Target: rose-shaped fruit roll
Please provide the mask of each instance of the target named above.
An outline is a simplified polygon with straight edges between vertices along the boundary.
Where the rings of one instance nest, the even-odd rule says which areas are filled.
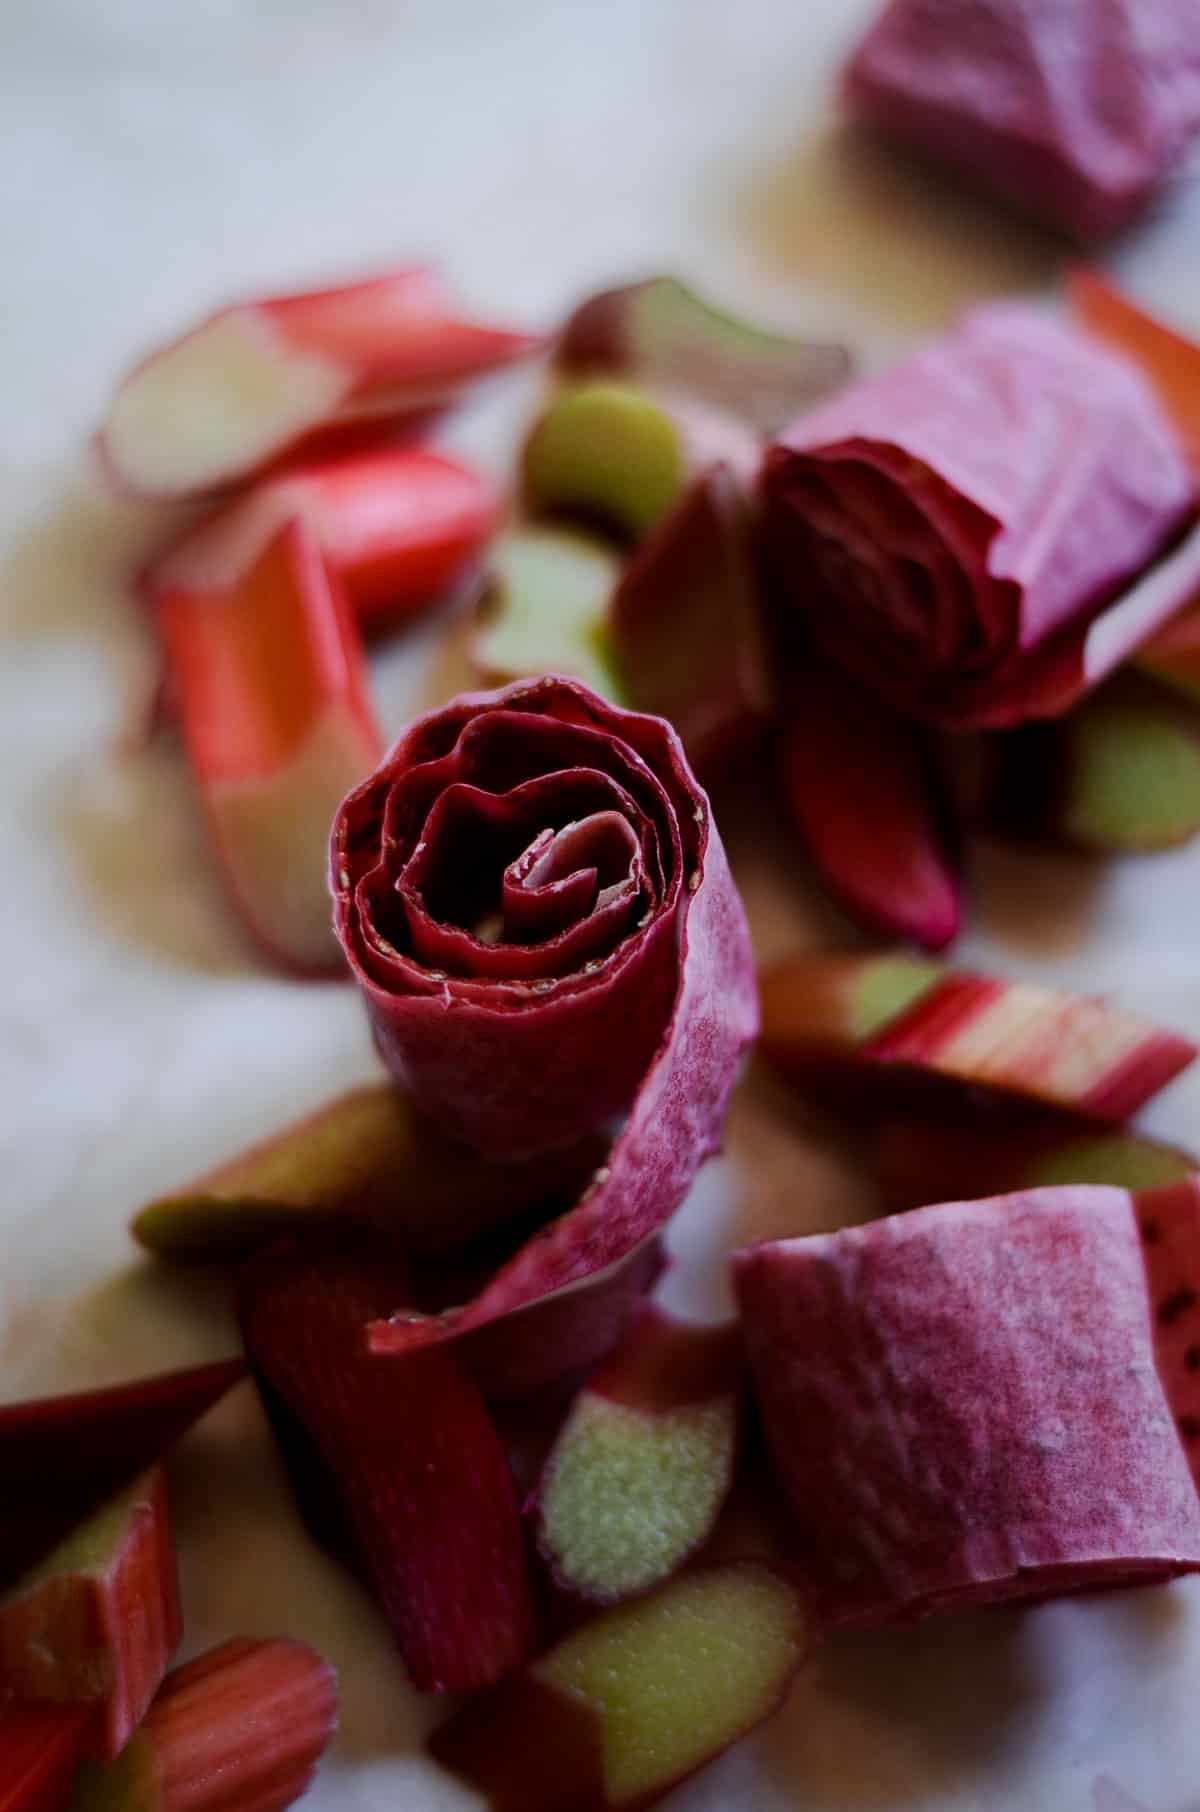
[[[1184,452],[1149,384],[1132,364],[1093,340],[1022,307],[1007,305],[976,310],[955,330],[890,369],[856,384],[795,423],[768,452],[763,480],[773,572],[784,602],[801,614],[824,650],[908,715],[960,727],[1004,725],[1061,712],[1177,610],[1200,584],[1200,536],[1193,534],[1151,568],[1195,510],[1195,487]]]
[[[513,1159],[569,1142],[623,1113],[629,1115],[605,1165],[575,1209],[519,1252],[472,1307],[478,1321],[584,1277],[624,1257],[675,1210],[701,1161],[714,1150],[740,1054],[757,1029],[748,929],[705,794],[692,777],[676,735],[664,721],[606,704],[580,684],[552,678],[462,697],[411,725],[373,776],[346,799],[334,823],[333,856],[336,928],[369,1010],[380,1051],[403,1088],[448,1131],[490,1156]]]

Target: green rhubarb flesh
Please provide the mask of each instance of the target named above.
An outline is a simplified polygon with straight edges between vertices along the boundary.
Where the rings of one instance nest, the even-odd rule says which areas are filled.
[[[611,547],[594,537],[558,528],[525,528],[512,531],[498,542],[491,555],[493,581],[483,606],[473,646],[474,661],[491,684],[547,673],[561,674],[581,679],[602,697],[624,702],[609,647],[607,612],[621,564]]]
[[[1067,766],[1062,814],[1063,829],[1073,842],[1108,850],[1150,849],[1180,843],[1200,829],[1200,717],[1192,725],[1183,720],[1182,709],[1165,695],[1157,699],[1148,687],[1142,696],[1100,694],[1085,703],[1064,725]]]
[[[1024,1188],[1068,1184],[1105,1184],[1137,1190],[1174,1182],[1192,1173],[1195,1167],[1186,1155],[1122,1132],[1076,1138],[1039,1155],[1030,1166]]]
[[[849,1035],[856,1040],[867,1040],[932,989],[946,973],[944,965],[932,960],[900,954],[865,959],[857,966],[858,972],[853,979],[849,999]]]
[[[151,1475],[143,1475],[75,1529],[16,1581],[0,1601],[0,1609],[27,1595],[49,1581],[64,1576],[103,1576],[119,1552],[138,1506],[150,1503],[149,1482]]]
[[[641,536],[663,516],[681,492],[687,477],[687,456],[682,432],[669,413],[648,393],[632,385],[597,380],[565,388],[553,400],[532,431],[524,453],[524,483],[530,504],[539,510],[577,512],[603,520],[634,539]]]

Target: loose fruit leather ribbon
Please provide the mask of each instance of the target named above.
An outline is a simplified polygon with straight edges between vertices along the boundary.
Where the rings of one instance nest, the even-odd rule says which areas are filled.
[[[517,1250],[466,1308],[439,1319],[442,1330],[461,1332],[613,1267],[631,1254],[675,1211],[701,1162],[715,1150],[740,1055],[758,1029],[749,933],[706,796],[693,778],[675,732],[663,720],[610,706],[578,683],[552,677],[462,697],[411,724],[374,775],[347,798],[335,820],[332,847],[336,929],[367,1006],[380,1052],[402,1087],[447,1131],[493,1159],[528,1157],[628,1116],[605,1164],[575,1207]],[[389,1351],[405,1339],[404,1326],[384,1327]],[[430,1323],[417,1323],[410,1336],[417,1345],[432,1336]]]
[[[1087,337],[1017,304],[975,310],[952,332],[799,418],[768,452],[762,477],[773,572],[784,609],[795,608],[828,653],[908,716],[959,728],[1002,725],[1061,712],[1184,604],[1200,582],[1200,535],[1193,535],[1132,586],[1193,515],[1197,497],[1184,452],[1147,382],[1128,361]]]

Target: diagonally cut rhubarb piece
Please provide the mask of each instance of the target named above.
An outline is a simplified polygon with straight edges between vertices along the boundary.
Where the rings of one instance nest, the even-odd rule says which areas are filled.
[[[389,447],[352,457],[293,466],[218,509],[161,553],[142,574],[142,587],[150,602],[178,593],[196,602],[228,596],[242,583],[277,534],[294,518],[303,521],[339,580],[360,624],[368,630],[389,626],[446,597],[470,570],[498,523],[500,505],[494,486],[476,471],[425,447]]]
[[[89,1750],[105,1758],[115,1757],[142,1718],[180,1638],[181,1626],[165,1478],[160,1468],[153,1468],[94,1514],[8,1590],[0,1601],[0,1686],[26,1698],[95,1706],[97,1715],[88,1735]]]
[[[705,1327],[677,1320],[649,1303],[638,1312],[622,1345],[591,1375],[572,1406],[547,1461],[538,1492],[538,1543],[560,1586],[598,1602],[614,1602],[652,1588],[677,1570],[710,1534],[731,1484],[738,1439],[742,1368],[740,1341],[735,1327]]]
[[[802,340],[765,330],[709,304],[676,278],[663,276],[604,291],[586,299],[573,312],[562,331],[557,348],[557,366],[572,377],[607,372],[645,383],[690,392],[711,405],[744,417],[764,434],[771,434],[848,379],[850,355],[840,345]]]
[[[748,480],[758,459],[756,438],[740,421],[673,394],[655,392],[630,384],[601,379],[564,387],[554,396],[528,436],[523,456],[522,474],[525,496],[532,510],[580,516],[596,521],[635,542],[675,504],[693,474],[721,458]]]
[[[611,546],[595,536],[564,528],[523,525],[506,533],[492,550],[488,579],[471,645],[472,660],[486,683],[495,684],[544,673],[564,674],[581,680],[600,695],[621,703],[623,695],[609,647],[607,612],[619,571],[619,557]]]
[[[514,1679],[471,1703],[435,1732],[429,1747],[439,1761],[481,1793],[492,1812],[625,1812],[648,1807],[763,1720],[779,1705],[809,1646],[806,1620],[797,1593],[778,1573],[750,1563],[685,1574],[646,1598],[608,1610],[574,1631]]]
[[[744,491],[729,467],[718,462],[701,473],[660,523],[626,569],[611,601],[611,638],[625,694],[635,709],[666,717],[677,730],[692,765],[706,778],[759,738],[774,712],[775,700],[764,643],[752,514]]]
[[[350,1091],[185,1186],[151,1202],[133,1219],[132,1234],[144,1246],[162,1257],[183,1262],[223,1262],[241,1258],[280,1238],[330,1232],[349,1216],[375,1223],[406,1252],[435,1257],[465,1248],[508,1222],[570,1203],[602,1160],[608,1144],[600,1137],[514,1164],[490,1163],[437,1128],[395,1086],[384,1082]]]
[[[893,715],[884,705],[821,660],[807,656],[790,678],[785,698],[780,773],[786,805],[820,877],[849,912],[871,929],[937,951],[953,940],[960,927],[962,906],[957,842],[948,801],[921,730]]]
[[[228,1642],[168,1674],[140,1729],[119,1759],[105,1766],[89,1765],[80,1774],[70,1812],[282,1812],[306,1792],[337,1727],[337,1683],[333,1668],[310,1649],[295,1641],[237,1639]]]
[[[401,1261],[386,1246],[367,1243],[314,1253],[282,1248],[264,1258],[245,1281],[239,1304],[244,1336],[255,1369],[278,1397],[312,1440],[306,1466],[318,1455],[327,1470],[327,1491],[342,1501],[360,1556],[416,1685],[434,1691],[460,1690],[488,1683],[521,1664],[532,1642],[532,1617],[520,1520],[506,1458],[479,1391],[455,1352],[444,1346],[388,1363],[366,1352],[365,1323],[410,1299],[411,1281]]]
[[[73,1707],[9,1699],[0,1703],[0,1812],[67,1812],[72,1782],[92,1713],[88,1706]]]
[[[1068,299],[1075,314],[1088,331],[1111,343],[1137,363],[1158,392],[1159,399],[1184,444],[1194,469],[1200,473],[1200,345],[1160,323],[1092,270],[1080,267],[1071,273],[1068,282]]]
[[[1194,1059],[1197,1047],[1181,1035],[1158,1028],[1100,1000],[973,972],[957,972],[889,956],[797,958],[767,971],[760,980],[764,1054],[803,1084],[848,1071],[862,1084],[872,1074],[883,1092],[950,1083],[1038,1101],[1103,1120],[1125,1121]]]
[[[342,796],[371,769],[381,746],[366,688],[365,666],[355,623],[310,531],[294,520],[282,528],[248,572],[225,594],[196,596],[173,589],[159,594],[157,615],[170,687],[178,703],[189,758],[234,902],[262,949],[290,968],[312,973],[338,970],[326,878],[327,826]]]
[[[128,489],[147,496],[182,497],[208,492],[253,476],[317,427],[360,417],[386,423],[427,412],[449,401],[467,382],[536,350],[536,338],[461,319],[430,270],[409,267],[363,283],[227,306],[135,367],[119,387],[99,439],[105,463]]]

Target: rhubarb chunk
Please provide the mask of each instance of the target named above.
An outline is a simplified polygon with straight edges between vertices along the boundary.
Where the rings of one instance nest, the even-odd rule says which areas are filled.
[[[959,1606],[1145,1583],[1200,1569],[1200,1442],[1193,1438],[1200,1391],[1187,1357],[1199,1329],[1200,1185],[1194,1179],[1137,1197],[1117,1188],[1071,1186],[942,1205],[825,1235],[772,1242],[734,1254],[735,1285],[766,1433],[790,1504],[800,1566],[826,1624],[903,1621]]]
[[[472,642],[472,659],[486,683],[498,684],[547,672],[578,678],[600,695],[622,703],[623,694],[609,648],[608,609],[619,571],[619,558],[610,546],[593,536],[558,528],[526,527],[509,531],[492,550],[490,576]]]
[[[163,589],[156,600],[169,688],[178,705],[190,762],[233,899],[262,949],[284,965],[304,972],[337,971],[326,870],[327,827],[342,796],[374,765],[380,745],[366,688],[365,668],[356,626],[310,531],[294,520],[275,535],[260,558],[226,594],[196,594],[180,589]]]
[[[763,1050],[770,1059],[803,1084],[850,1071],[862,1083],[873,1077],[880,1093],[962,1085],[1035,1100],[1103,1120],[1124,1121],[1194,1060],[1196,1047],[1182,1036],[1156,1027],[1099,1000],[981,974],[941,970],[937,965],[887,956],[795,958],[762,975]]]
[[[1200,702],[1200,602],[1187,606],[1138,649],[1133,664],[1142,671],[1193,701]]]
[[[628,1812],[647,1807],[763,1720],[779,1705],[803,1658],[809,1638],[796,1590],[769,1569],[751,1563],[684,1575],[649,1597],[609,1610],[566,1637],[518,1677],[469,1705],[436,1732],[429,1745],[437,1759],[479,1791],[493,1812]]]
[[[636,709],[665,717],[676,727],[691,763],[706,777],[758,739],[773,714],[775,701],[764,644],[751,512],[740,484],[727,466],[717,463],[699,475],[627,566],[611,602],[611,638],[625,694]]]
[[[741,1381],[740,1345],[732,1328],[706,1328],[677,1321],[652,1304],[638,1313],[622,1346],[597,1369],[576,1398],[549,1457],[539,1488],[539,1545],[559,1584],[596,1602],[613,1602],[646,1590],[668,1577],[709,1536],[731,1484],[738,1436]]]
[[[147,496],[182,497],[209,492],[252,476],[320,427],[357,420],[388,424],[447,403],[467,382],[536,350],[535,338],[461,319],[431,271],[408,267],[368,282],[232,305],[151,355],[122,381],[100,436],[101,453],[116,477],[132,491]]]
[[[678,279],[663,276],[601,292],[578,305],[561,333],[557,351],[559,369],[575,377],[606,372],[654,386],[689,392],[708,404],[744,418],[768,435],[846,381],[851,360],[842,346],[802,340],[764,330],[710,305]]]
[[[599,1137],[524,1162],[491,1164],[420,1116],[402,1092],[387,1083],[352,1090],[185,1187],[148,1204],[132,1221],[134,1238],[161,1257],[184,1262],[222,1262],[241,1258],[281,1238],[327,1234],[350,1218],[377,1224],[408,1253],[434,1257],[463,1249],[503,1224],[571,1201],[603,1158],[607,1143]],[[3,1464],[3,1417],[0,1411],[0,1469]]]
[[[88,1733],[88,1750],[105,1758],[115,1757],[142,1718],[180,1638],[181,1626],[165,1478],[155,1467],[83,1523],[0,1598],[0,1686],[26,1698],[95,1706],[97,1713]]]
[[[66,1812],[71,1793],[71,1785],[92,1713],[88,1706],[74,1707],[8,1699],[0,1704],[0,1812]]]
[[[291,1477],[298,1484],[322,1468],[320,1518],[328,1527],[332,1503],[340,1506],[364,1567],[416,1686],[433,1691],[463,1690],[487,1684],[522,1663],[532,1643],[532,1616],[518,1508],[504,1453],[477,1386],[454,1351],[444,1345],[387,1362],[367,1353],[364,1324],[411,1299],[411,1277],[388,1247],[365,1243],[313,1253],[282,1249],[265,1257],[246,1279],[239,1308],[248,1352],[265,1385],[265,1408],[282,1399],[290,1420],[275,1430],[285,1444],[293,1422],[304,1430],[308,1443]]]
[[[295,1641],[239,1639],[228,1642],[168,1674],[138,1733],[115,1763],[85,1766],[77,1782],[70,1812],[281,1812],[306,1792],[337,1725],[337,1691],[335,1671],[310,1649]]]

